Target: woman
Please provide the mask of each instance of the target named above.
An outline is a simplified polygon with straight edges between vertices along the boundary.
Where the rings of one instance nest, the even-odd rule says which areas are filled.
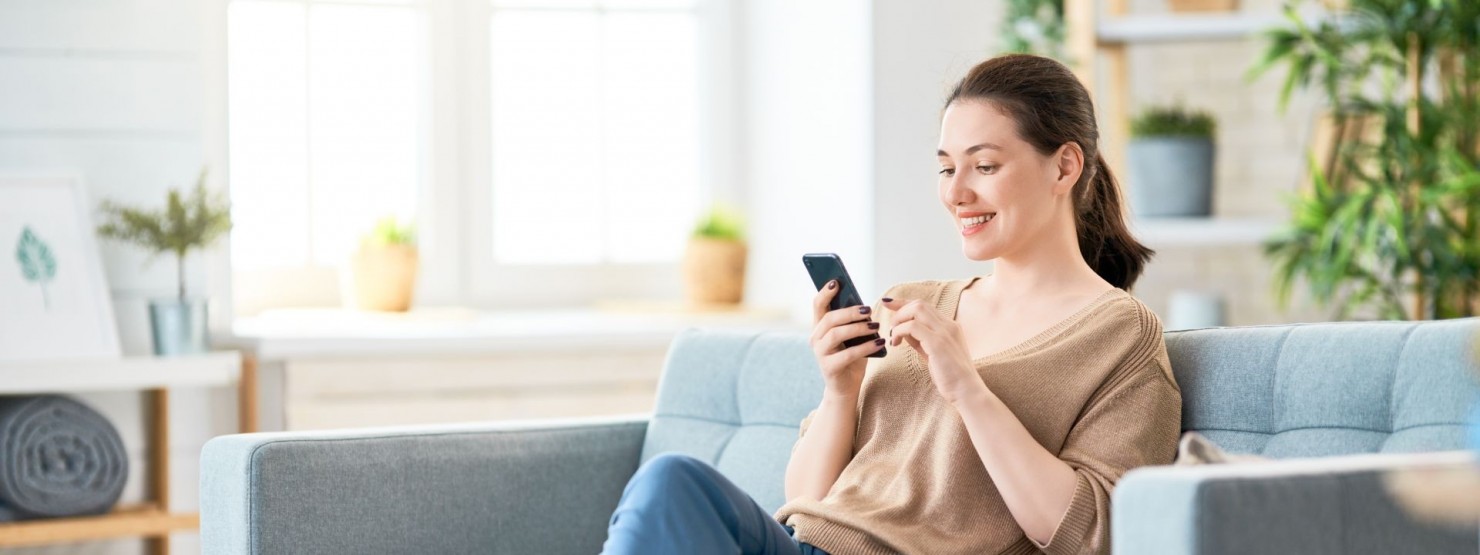
[[[1085,89],[1062,63],[1037,56],[1009,55],[988,60],[973,68],[951,93],[941,120],[938,195],[961,237],[963,254],[971,260],[994,260],[993,273],[968,279],[911,282],[893,286],[876,305],[826,311],[836,285],[831,283],[815,296],[812,346],[825,380],[824,400],[804,420],[784,477],[786,502],[773,517],[710,466],[691,457],[670,454],[653,458],[632,478],[610,522],[607,553],[1109,553],[1110,492],[1121,475],[1134,466],[1170,463],[1176,453],[1182,401],[1168,362],[1158,318],[1128,292],[1154,252],[1132,239],[1122,215],[1120,192],[1099,151],[1093,110]],[[844,340],[877,332],[881,340],[840,350]],[[869,369],[867,355],[885,343],[896,347]]]

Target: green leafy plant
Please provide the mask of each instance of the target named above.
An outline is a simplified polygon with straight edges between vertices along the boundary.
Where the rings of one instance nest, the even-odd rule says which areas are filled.
[[[230,231],[232,225],[229,204],[222,196],[207,189],[205,183],[207,172],[202,169],[189,196],[185,197],[179,190],[172,188],[167,195],[165,207],[160,211],[128,207],[106,200],[101,207],[107,220],[96,229],[101,236],[135,244],[150,250],[155,254],[170,253],[175,255],[177,263],[178,295],[183,300],[186,295],[184,262],[189,251],[206,248]]]
[[[744,241],[744,222],[738,212],[724,205],[716,204],[697,224],[693,232],[693,236],[723,240]]]
[[[1131,123],[1131,132],[1133,137],[1163,137],[1167,136],[1190,137],[1213,137],[1216,127],[1216,121],[1209,112],[1186,109],[1180,105],[1167,107],[1151,107],[1139,114]]]
[[[1065,29],[1063,0],[1008,0],[1006,14],[1002,23],[1001,34],[1004,48],[1009,52],[1030,53],[1064,60]]]
[[[28,281],[37,283],[41,290],[44,306],[49,309],[49,295],[45,286],[55,278],[57,265],[48,245],[35,234],[30,227],[26,225],[23,229],[17,245],[16,256],[21,269],[23,278]]]
[[[361,239],[364,244],[377,246],[396,245],[415,245],[416,241],[415,225],[410,222],[402,222],[394,216],[386,216],[377,221],[373,228]]]
[[[1331,107],[1338,130],[1358,121],[1359,133],[1339,133],[1328,159],[1311,158],[1312,188],[1288,199],[1294,217],[1288,228],[1263,246],[1276,267],[1276,295],[1284,306],[1296,281],[1303,280],[1317,302],[1335,308],[1340,319],[1361,308],[1372,308],[1381,317],[1428,319],[1473,316],[1480,287],[1480,147],[1480,3],[1471,0],[1351,0],[1349,10],[1315,22],[1299,16],[1298,1],[1285,4],[1287,25],[1268,32],[1265,52],[1248,74],[1252,79],[1280,65],[1287,68],[1279,101],[1285,107],[1294,89],[1318,87]]]

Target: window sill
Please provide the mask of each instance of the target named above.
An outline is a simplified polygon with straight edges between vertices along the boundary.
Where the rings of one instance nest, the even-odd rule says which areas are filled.
[[[252,350],[262,360],[380,356],[472,355],[517,352],[569,352],[573,350],[644,350],[665,348],[679,331],[691,327],[756,331],[805,331],[809,326],[790,319],[784,310],[753,308],[708,311],[688,309],[677,304],[613,301],[591,307],[535,310],[479,310],[456,307],[419,308],[406,313],[385,313],[323,308],[269,310],[257,316],[236,319],[228,337],[217,337],[216,345]]]

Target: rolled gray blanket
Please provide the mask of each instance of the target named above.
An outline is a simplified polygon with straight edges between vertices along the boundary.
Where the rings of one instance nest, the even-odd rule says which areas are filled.
[[[103,416],[84,404],[59,394],[32,396],[0,396],[0,521],[101,514],[112,508],[120,497],[128,476],[128,457],[118,432]]]

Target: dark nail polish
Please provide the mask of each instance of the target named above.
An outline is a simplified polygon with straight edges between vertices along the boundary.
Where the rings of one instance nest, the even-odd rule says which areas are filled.
[[[837,284],[837,280],[833,280],[828,283],[828,289],[835,289]]]
[[[880,323],[876,322],[869,322],[867,325],[868,329],[879,329],[880,327]]]
[[[887,302],[892,302],[893,299],[888,297],[884,297],[883,296],[882,301]]]
[[[874,341],[875,345],[881,346],[885,344],[885,339],[883,338],[879,338]]]
[[[871,308],[868,306],[860,306],[859,311],[863,314],[868,314],[871,312]]]

